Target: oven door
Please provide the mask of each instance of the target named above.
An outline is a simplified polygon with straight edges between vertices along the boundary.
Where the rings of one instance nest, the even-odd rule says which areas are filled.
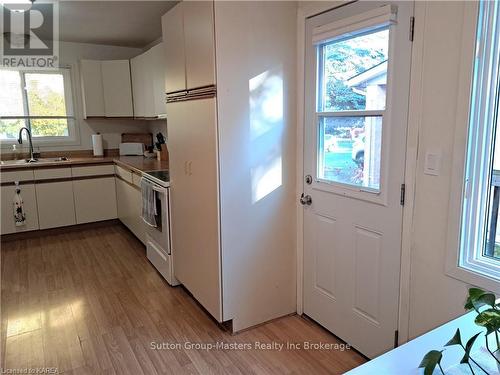
[[[169,205],[168,188],[164,188],[155,184],[153,188],[155,190],[156,202],[156,208],[157,212],[156,219],[157,226],[153,227],[145,223],[146,228],[147,240],[152,239],[156,244],[156,246],[160,246],[164,252],[170,255],[169,224]]]

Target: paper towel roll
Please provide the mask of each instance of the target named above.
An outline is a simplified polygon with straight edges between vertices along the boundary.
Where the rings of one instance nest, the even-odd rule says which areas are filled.
[[[93,155],[96,156],[103,156],[103,139],[101,134],[94,134],[92,135]]]

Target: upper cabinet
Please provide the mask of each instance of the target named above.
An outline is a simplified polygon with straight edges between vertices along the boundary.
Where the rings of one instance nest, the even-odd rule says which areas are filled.
[[[166,50],[163,42],[150,49],[150,58],[152,62],[152,66],[151,70],[153,79],[152,85],[153,93],[153,102],[154,113],[156,117],[166,117],[166,105],[165,86],[166,72],[165,68],[166,54]]]
[[[111,61],[102,61],[102,72],[104,99],[105,113],[107,117],[131,117],[134,115],[133,110],[131,83],[129,60],[113,60]]]
[[[184,30],[187,90],[188,89],[215,84],[215,47],[214,24],[214,10],[212,1],[194,1],[192,2],[182,2],[184,17]]]
[[[147,68],[145,63],[146,57],[144,53],[135,57],[130,60],[132,81],[133,100],[134,116],[137,117],[146,117],[147,91],[146,83],[147,79]]]
[[[165,88],[165,92],[172,92],[186,89],[186,72],[185,59],[184,42],[183,19],[183,2],[174,7],[168,12],[162,16],[162,33],[163,41],[166,52],[165,68],[166,72]]]
[[[214,26],[214,10],[212,1],[191,1],[179,3],[162,17],[163,39],[166,53],[165,64],[166,73],[165,88],[166,93],[182,90],[195,88],[215,84],[215,49]]]
[[[84,117],[133,117],[132,93],[129,60],[114,60],[108,61],[80,60],[80,71],[82,87],[82,92],[84,108]]]
[[[164,118],[166,112],[164,86],[165,88],[165,49],[163,43],[159,43],[144,53],[131,59],[131,65],[132,85],[134,101],[134,111],[135,117],[142,118]]]
[[[80,70],[82,90],[84,117],[105,117],[104,99],[101,64],[101,61],[89,60],[80,60]]]

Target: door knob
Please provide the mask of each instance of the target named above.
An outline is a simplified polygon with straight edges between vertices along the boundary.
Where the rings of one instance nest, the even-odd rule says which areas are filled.
[[[303,205],[308,205],[308,206],[312,204],[312,199],[310,195],[304,195],[304,193],[303,192],[300,198],[300,203]]]

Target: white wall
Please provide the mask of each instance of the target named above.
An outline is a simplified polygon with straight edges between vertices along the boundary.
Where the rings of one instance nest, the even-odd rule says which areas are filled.
[[[219,133],[220,151],[221,207],[224,319],[233,319],[233,330],[239,330],[296,311],[296,273],[295,172],[296,160],[295,145],[296,123],[296,2],[215,2]]]
[[[79,140],[73,144],[69,145],[53,146],[40,146],[34,143],[35,149],[39,149],[42,151],[75,150],[88,150],[92,148],[91,139],[91,135],[100,132],[103,136],[105,148],[118,148],[121,138],[121,133],[130,132],[140,132],[149,131],[150,124],[146,121],[142,121],[127,119],[99,119],[83,120],[83,114],[80,83],[78,78],[79,74],[77,62],[81,59],[94,59],[98,60],[117,59],[127,59],[135,56],[141,53],[141,49],[125,47],[80,43],[66,42],[60,42],[60,66],[71,66],[73,79],[73,90],[75,113],[79,135]]]
[[[466,2],[416,2],[416,31],[414,45],[414,65],[412,70],[415,85],[412,89],[417,95],[413,98],[410,110],[410,126],[416,126],[409,132],[414,134],[414,142],[410,139],[409,149],[415,150],[418,155],[415,176],[414,209],[411,229],[409,301],[409,338],[415,337],[459,315],[464,313],[463,305],[466,295],[467,284],[445,275],[445,260],[447,249],[447,235],[450,204],[458,204],[450,200],[452,186],[460,181],[452,181],[453,153],[455,134],[458,126],[466,126],[467,119],[461,110],[469,104],[460,99],[460,89],[470,84],[471,63],[463,60],[462,56],[473,53],[474,45],[472,35],[465,35],[465,31],[473,34],[473,28],[464,28],[465,20],[474,17],[474,4]],[[440,176],[431,176],[423,173],[425,154],[428,151],[442,152],[442,167]],[[461,50],[463,38],[470,40]],[[465,75],[461,68],[462,64],[466,64]],[[465,150],[464,139],[462,143]]]

